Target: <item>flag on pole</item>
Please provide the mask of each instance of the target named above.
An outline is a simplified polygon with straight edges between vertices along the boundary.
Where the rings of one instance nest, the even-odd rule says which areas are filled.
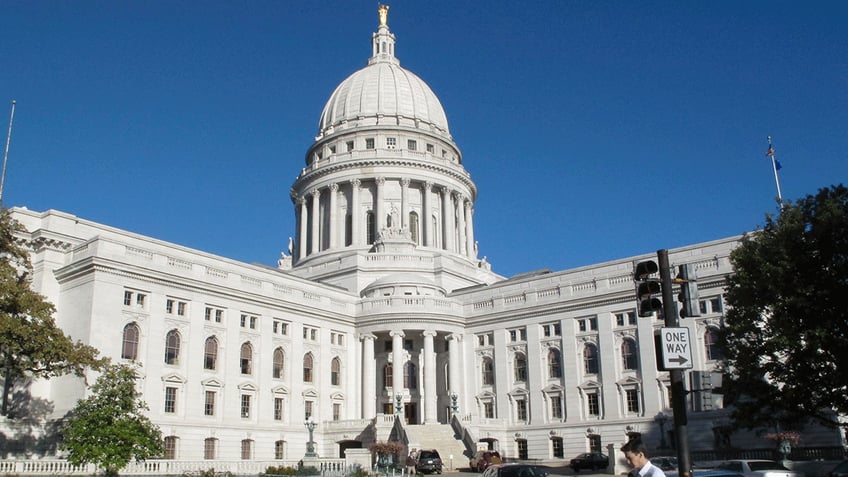
[[[769,147],[765,155],[768,157],[773,156],[774,156],[775,152],[775,150],[770,144]]]
[[[782,169],[782,166],[779,160],[775,160],[775,167],[778,171]]]

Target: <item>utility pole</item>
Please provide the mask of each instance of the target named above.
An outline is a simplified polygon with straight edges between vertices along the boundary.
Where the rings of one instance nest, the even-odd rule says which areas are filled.
[[[691,468],[687,429],[688,421],[686,407],[686,392],[683,376],[684,371],[680,369],[669,369],[670,376],[674,431],[678,458],[678,476],[683,477],[691,477]],[[669,328],[679,328],[679,318],[672,290],[672,281],[667,249],[662,249],[657,251],[659,273],[662,285],[662,298],[665,326]]]

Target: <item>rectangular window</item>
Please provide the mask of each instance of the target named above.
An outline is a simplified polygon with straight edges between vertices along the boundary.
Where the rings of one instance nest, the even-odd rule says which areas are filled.
[[[600,416],[600,409],[599,396],[595,393],[587,394],[588,414],[591,416]]]
[[[590,318],[589,321],[589,326],[590,330],[595,331],[599,330],[598,329],[598,323],[597,318]]]
[[[478,346],[483,347],[481,346],[485,346],[486,342],[485,341],[486,336],[484,335],[478,335]]]
[[[281,335],[288,335],[288,323],[279,319],[274,319],[273,324],[273,333]]]
[[[285,441],[279,440],[275,442],[275,459],[280,460],[284,459],[285,457]]]
[[[397,144],[397,138],[393,137],[387,137],[386,140],[386,148],[389,149],[395,149]]]
[[[205,308],[204,316],[204,320],[207,321],[211,321],[212,319],[213,314],[213,310],[210,306]]]
[[[132,305],[132,292],[128,291],[124,291],[124,306],[128,306]]]
[[[242,314],[240,318],[240,325],[242,328],[257,329],[258,327],[258,317],[253,315]]]
[[[251,316],[249,325],[250,329],[257,329],[258,325],[258,318],[255,316]]]
[[[529,455],[528,452],[528,444],[526,439],[516,439],[516,443],[518,450],[518,458],[522,460],[527,460]]]
[[[627,389],[626,392],[626,400],[627,408],[628,412],[635,413],[640,412],[638,391],[635,389]]]
[[[216,458],[217,439],[211,438],[206,438],[204,441],[204,459],[208,460],[212,460]]]
[[[517,331],[515,330],[509,330],[509,333],[510,341],[513,342],[517,341]]]
[[[341,404],[339,403],[333,403],[333,420],[335,421],[339,421],[341,416]]]
[[[346,144],[346,151],[349,152],[353,151],[354,147],[354,141],[347,141]]]
[[[173,387],[165,387],[165,392],[164,413],[176,413],[176,406],[177,388]]]
[[[336,147],[335,145],[331,145],[330,147],[329,145],[329,150],[331,154],[335,154],[336,152]]]
[[[562,419],[562,398],[559,396],[553,396],[551,399],[551,414],[552,418],[557,419]]]
[[[434,153],[434,145],[432,144],[427,144],[426,147],[426,151],[431,154]]]
[[[171,314],[173,314],[174,302],[175,304],[174,300],[169,299],[167,300],[166,301],[166,313]]]
[[[317,330],[315,329],[311,329],[310,332],[310,338],[312,341],[316,341],[317,339]]]
[[[375,149],[375,142],[374,138],[366,138],[365,147],[367,149]]]
[[[241,456],[242,460],[250,460],[252,457],[252,449],[253,441],[249,439],[245,439],[241,441]]]
[[[488,419],[493,419],[494,417],[494,406],[492,402],[485,402],[484,405],[484,417]]]
[[[722,311],[722,301],[720,297],[710,298],[710,302],[711,312],[714,313],[721,313]]]
[[[304,404],[304,408],[305,414],[304,419],[309,419],[313,414],[313,402],[311,401],[305,401]]]
[[[408,150],[412,151],[416,151],[417,149],[417,141],[415,140],[410,140],[412,139],[408,140]]]
[[[581,332],[585,332],[587,329],[587,325],[586,320],[580,319],[582,320],[578,320],[578,330]]]
[[[146,295],[137,292],[136,297],[136,305],[140,307],[144,307],[146,296]]]
[[[281,421],[283,417],[283,405],[284,401],[283,398],[275,397],[274,400],[274,420]]]
[[[241,405],[240,409],[242,418],[250,418],[251,408],[251,395],[242,394],[241,397]]]
[[[516,416],[518,421],[527,421],[527,409],[526,402],[524,399],[516,401]]]
[[[555,437],[551,439],[552,443],[552,450],[554,458],[564,458],[564,452],[563,439],[560,437]]]
[[[178,302],[177,305],[177,315],[180,316],[185,316],[186,314],[187,307],[187,303],[185,302]]]
[[[223,314],[223,310],[219,309],[216,309],[215,312],[215,321],[216,323],[220,323],[222,322]]]
[[[216,391],[206,391],[205,394],[204,411],[204,415],[209,416],[215,416],[215,409]]]

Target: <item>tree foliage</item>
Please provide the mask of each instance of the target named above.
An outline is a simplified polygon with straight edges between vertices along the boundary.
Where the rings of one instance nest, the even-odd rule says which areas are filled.
[[[54,306],[41,295],[33,291],[30,286],[31,265],[28,251],[16,241],[16,233],[23,232],[23,227],[13,219],[8,209],[0,209],[0,370],[4,376],[1,414],[7,416],[9,395],[15,379],[36,377],[47,378],[72,373],[82,376],[87,368],[101,366],[104,361],[98,358],[98,352],[95,348],[73,340],[57,327],[53,318]]]
[[[725,364],[728,378],[725,384],[727,395],[733,403],[737,422],[749,428],[766,424],[797,424],[810,418],[833,425],[833,412],[845,415],[848,411],[848,260],[848,189],[841,185],[823,189],[794,203],[784,203],[779,216],[768,215],[763,229],[745,236],[730,257],[735,273],[730,277],[726,298],[729,305],[723,336],[727,360]]]
[[[91,389],[91,396],[79,401],[72,412],[64,431],[63,448],[69,451],[68,460],[75,465],[94,463],[104,470],[107,475],[117,475],[118,471],[132,460],[141,460],[161,455],[163,451],[163,444],[160,430],[143,413],[147,408],[135,386],[137,375],[133,368],[123,365],[111,365],[106,367]]]

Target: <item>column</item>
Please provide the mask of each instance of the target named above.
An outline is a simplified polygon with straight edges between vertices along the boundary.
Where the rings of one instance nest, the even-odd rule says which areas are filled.
[[[474,239],[473,222],[473,207],[470,199],[465,203],[466,217],[466,234],[468,257],[475,260],[477,257],[477,253],[476,244]]]
[[[393,331],[389,333],[392,338],[392,361],[393,383],[392,392],[393,390],[393,395],[404,394],[404,384],[403,380],[404,376],[403,341],[404,335],[403,331]]]
[[[401,180],[401,186],[402,190],[401,199],[402,203],[401,208],[401,228],[409,228],[409,215],[410,211],[409,202],[409,198],[408,196],[409,192],[410,178],[405,178]],[[419,222],[419,228],[420,226],[420,220]]]
[[[362,417],[366,419],[373,418],[376,414],[376,381],[377,377],[376,366],[376,362],[374,357],[375,351],[375,343],[376,337],[372,334],[363,334],[359,336],[362,344]]]
[[[329,199],[330,215],[328,231],[329,235],[329,248],[334,249],[338,244],[339,229],[337,207],[337,199],[339,186],[336,182],[329,185],[329,192],[330,196]]]
[[[432,215],[431,204],[431,194],[432,182],[427,181],[423,185],[422,191],[423,199],[423,209],[420,220],[420,224],[423,232],[424,245],[428,247],[433,247],[433,230],[431,215]]]
[[[465,220],[465,198],[461,194],[457,194],[457,201],[456,205],[458,222],[457,225],[458,238],[457,245],[457,252],[464,255],[469,255],[468,250],[466,247]]]
[[[436,355],[434,351],[434,337],[438,334],[434,331],[424,331],[424,358],[423,375],[424,381],[421,395],[424,400],[424,423],[427,424],[431,423],[438,424],[437,407],[437,389],[436,385],[437,381],[436,372]]]
[[[453,235],[455,215],[453,206],[452,195],[447,187],[441,187],[442,197],[442,205],[443,215],[442,219],[443,225],[443,237],[444,242],[442,248],[449,251],[453,251],[454,249]]]
[[[351,238],[351,242],[354,247],[362,243],[361,223],[362,219],[360,211],[359,196],[359,191],[361,184],[360,179],[354,179],[350,181],[351,187],[351,202],[349,208],[352,217]]]
[[[375,181],[376,185],[375,214],[376,233],[375,238],[379,235],[386,226],[384,206],[384,193],[385,177],[377,177]]]
[[[448,382],[449,392],[459,394],[460,388],[460,365],[459,360],[460,352],[459,347],[461,339],[461,336],[457,334],[452,334],[447,336],[449,356],[449,371]]]
[[[320,189],[315,189],[311,191],[312,197],[312,206],[311,217],[312,221],[311,226],[311,249],[310,253],[314,254],[320,250],[320,230],[319,226],[320,216]]]
[[[299,260],[305,258],[308,254],[307,240],[308,234],[308,214],[305,197],[298,198],[298,203],[300,207],[300,212],[299,216],[300,222],[299,238],[298,253]]]

